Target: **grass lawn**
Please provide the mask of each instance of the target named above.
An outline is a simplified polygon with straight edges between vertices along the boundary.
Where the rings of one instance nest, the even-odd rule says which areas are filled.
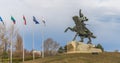
[[[53,56],[42,58],[37,59],[33,61],[32,60],[23,62],[26,63],[120,63],[120,53],[116,53],[110,52],[109,53],[107,52],[105,53],[100,53],[97,55],[96,53],[96,55],[85,53],[87,54],[83,53],[71,54],[63,54],[55,56]]]

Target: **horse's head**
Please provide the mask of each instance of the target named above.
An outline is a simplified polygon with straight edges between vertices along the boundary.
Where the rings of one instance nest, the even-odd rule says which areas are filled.
[[[88,21],[87,17],[83,16],[84,17],[73,16],[73,21],[77,24],[79,22],[81,22]]]
[[[83,22],[88,21],[87,17],[83,16],[84,17],[81,17],[78,19],[82,21],[80,22]]]

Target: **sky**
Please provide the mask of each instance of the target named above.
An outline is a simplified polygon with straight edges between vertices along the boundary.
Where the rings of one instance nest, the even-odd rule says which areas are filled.
[[[120,7],[119,9],[120,4],[120,0],[80,0],[10,0],[12,1],[4,0],[0,0],[0,6],[1,10],[0,11],[0,15],[3,19],[6,25],[8,26],[12,24],[12,22],[10,19],[11,15],[12,17],[13,15],[16,20],[16,24],[14,25],[18,28],[21,35],[22,37],[24,32],[24,36],[25,48],[29,50],[33,49],[32,48],[32,44],[33,33],[34,31],[34,40],[35,44],[34,45],[36,50],[41,50],[42,41],[47,39],[48,38],[52,38],[53,40],[58,42],[62,46],[63,46],[72,40],[75,34],[75,32],[69,31],[66,33],[64,33],[64,30],[68,27],[72,27],[75,25],[72,19],[73,16],[78,15],[79,15],[79,9],[82,9],[82,13],[89,19],[89,21],[85,23],[88,24],[87,26],[94,34],[97,38],[96,39],[92,39],[92,43],[95,44],[99,44],[99,43],[103,46],[106,51],[109,51],[120,50],[120,38],[119,40],[120,32],[119,26],[120,28]],[[32,20],[33,20],[32,16],[35,16],[40,23],[41,24],[36,25],[34,24]],[[27,25],[25,27],[24,25],[22,17],[23,15],[25,16],[27,21]],[[42,18],[43,16],[46,22],[46,26],[45,27],[41,20]],[[77,41],[80,40],[79,36],[78,38],[77,36]],[[85,44],[87,41],[87,39],[85,39]]]

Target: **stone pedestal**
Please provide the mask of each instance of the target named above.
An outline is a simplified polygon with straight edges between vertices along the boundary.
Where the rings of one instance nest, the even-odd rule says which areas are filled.
[[[95,48],[95,45],[91,44],[86,44],[82,42],[72,41],[70,42],[68,42],[67,47],[67,53],[95,53],[93,52],[97,53],[101,53],[103,51],[101,49]]]

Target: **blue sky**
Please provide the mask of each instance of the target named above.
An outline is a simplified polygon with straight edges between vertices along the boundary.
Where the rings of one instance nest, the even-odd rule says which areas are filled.
[[[1,10],[0,11],[0,15],[4,20],[4,21],[6,24],[8,26],[12,24],[12,22],[10,19],[11,14],[16,20],[17,21],[15,26],[18,28],[22,36],[23,31],[25,35],[25,48],[29,49],[30,51],[32,48],[32,33],[34,30],[35,38],[35,49],[39,50],[41,49],[42,35],[43,30],[44,32],[44,37],[45,39],[50,38],[60,43],[60,45],[65,45],[65,44],[73,39],[75,33],[70,31],[69,31],[66,33],[64,33],[64,30],[69,26],[74,26],[74,23],[71,16],[78,15],[79,8],[80,10],[81,8],[83,13],[89,20],[89,21],[85,23],[90,24],[86,26],[97,36],[97,38],[92,40],[94,45],[99,43],[102,44],[105,50],[109,51],[120,50],[120,45],[119,47],[120,41],[119,37],[120,35],[120,28],[119,30],[120,24],[120,10],[119,5],[120,7],[120,1],[118,0],[79,0],[10,0],[12,1],[4,0],[0,0],[0,6]],[[35,16],[40,22],[40,24],[38,25],[34,25],[32,20],[32,16]],[[23,21],[22,16],[25,15],[27,22],[27,26],[23,26]],[[46,27],[44,27],[42,22],[41,21],[41,20],[43,16],[46,21]],[[76,39],[79,40],[79,37]],[[85,42],[87,40],[86,38]]]

